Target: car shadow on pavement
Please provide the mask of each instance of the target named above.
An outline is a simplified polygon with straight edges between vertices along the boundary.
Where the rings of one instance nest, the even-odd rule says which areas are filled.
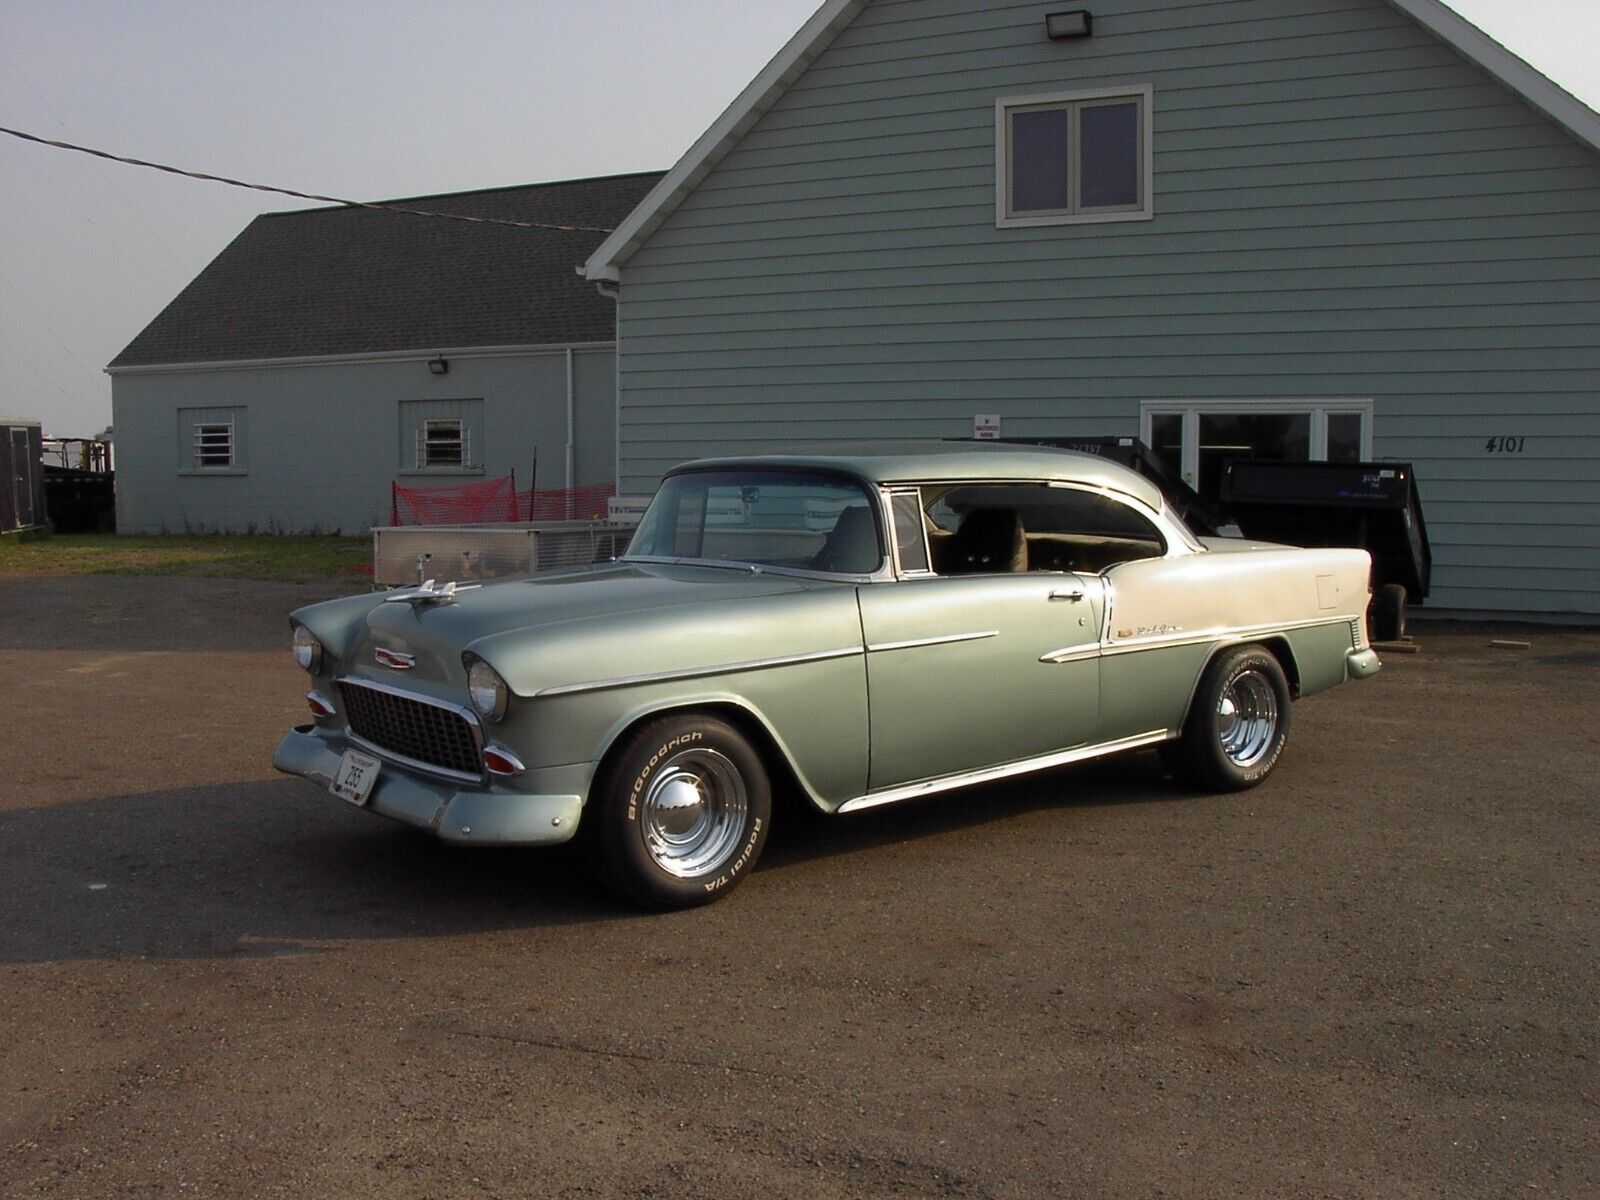
[[[773,828],[759,870],[777,869],[815,859],[971,829],[983,837],[983,826],[1002,822],[1041,810],[1069,807],[1096,807],[1182,801],[1194,795],[1169,779],[1159,759],[1153,752],[1137,752],[1087,764],[1056,769],[983,786],[961,789],[854,813],[825,817],[800,798],[784,797],[774,816]]]
[[[346,808],[295,780],[205,786],[0,812],[0,846],[6,847],[6,889],[0,904],[0,964],[138,957],[183,958],[284,955],[317,951],[324,943],[355,939],[424,937],[590,921],[634,915],[594,888],[573,849],[522,850],[452,847],[418,831]]]
[[[7,885],[0,903],[0,964],[139,958],[265,957],[317,952],[327,945],[355,939],[418,938],[635,918],[642,914],[601,892],[579,847],[503,849],[451,847],[422,832],[351,810],[290,779],[206,786],[0,811],[0,846],[6,847]],[[1141,755],[842,817],[807,816],[788,804],[779,812],[760,872],[969,829],[984,837],[983,825],[1062,805],[1108,806],[1177,798],[1153,755]]]

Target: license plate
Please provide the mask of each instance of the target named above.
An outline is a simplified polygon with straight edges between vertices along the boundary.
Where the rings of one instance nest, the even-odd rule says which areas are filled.
[[[379,760],[352,750],[345,750],[328,790],[334,794],[357,806],[365,805],[379,776],[381,764]]]

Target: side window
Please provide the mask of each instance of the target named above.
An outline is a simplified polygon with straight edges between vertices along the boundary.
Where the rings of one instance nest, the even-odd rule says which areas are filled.
[[[1057,572],[1098,573],[1121,562],[1164,555],[1167,545],[1154,524],[1130,505],[1097,492],[1078,488],[1030,484],[958,486],[939,491],[927,508],[934,529],[929,536],[934,571],[942,575],[1018,572]]]
[[[245,410],[243,406],[207,408],[178,408],[179,470],[186,473],[242,474],[245,469]]]
[[[399,405],[399,469],[403,472],[477,473],[484,467],[483,403],[481,399],[402,401]]]
[[[931,569],[927,534],[920,491],[891,491],[890,499],[897,566],[902,575],[917,575],[930,573]]]

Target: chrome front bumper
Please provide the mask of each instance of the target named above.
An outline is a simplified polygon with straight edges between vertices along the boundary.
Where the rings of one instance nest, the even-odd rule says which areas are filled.
[[[1347,654],[1348,676],[1353,679],[1366,679],[1377,673],[1382,665],[1374,649],[1368,648],[1361,650],[1352,650]]]
[[[493,784],[485,789],[463,789],[447,781],[432,779],[384,760],[383,770],[365,806],[367,810],[431,832],[446,842],[462,844],[545,845],[567,842],[575,834],[593,765],[585,764],[531,771],[517,780],[534,788],[532,794]],[[349,743],[337,733],[300,725],[285,736],[274,754],[273,767],[283,773],[300,776],[327,788]]]

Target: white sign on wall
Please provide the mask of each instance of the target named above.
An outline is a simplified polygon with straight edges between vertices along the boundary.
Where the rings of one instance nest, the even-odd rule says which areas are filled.
[[[1002,417],[998,414],[976,414],[973,419],[973,439],[978,440],[997,440],[1001,437]]]

